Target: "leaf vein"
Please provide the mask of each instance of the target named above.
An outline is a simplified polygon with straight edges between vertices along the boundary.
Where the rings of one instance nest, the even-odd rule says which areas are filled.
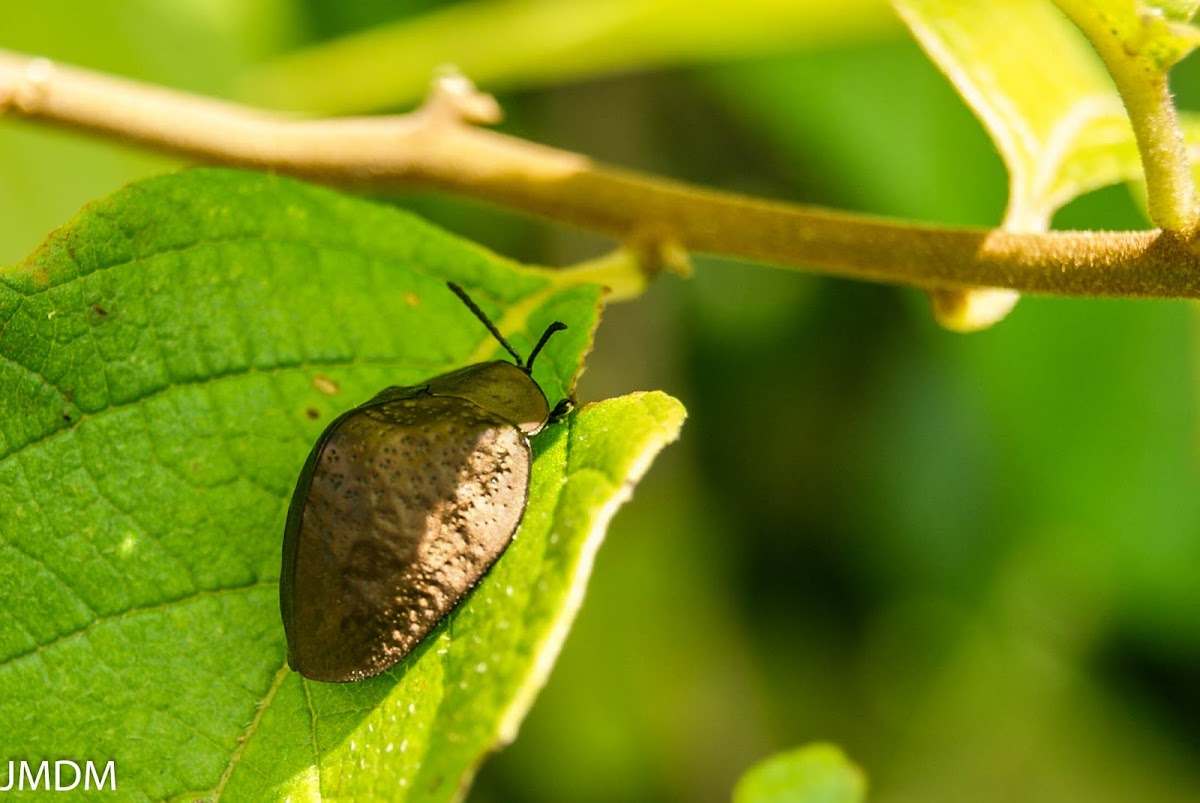
[[[237,766],[246,747],[261,723],[262,718],[285,679],[291,671],[286,661],[273,679],[271,684],[258,705],[255,715],[240,738],[238,746],[231,756],[228,764],[212,794],[212,800],[216,803],[220,798],[234,771]]]
[[[316,724],[318,716],[313,703],[311,695],[311,691],[308,680],[301,677],[300,680],[305,696],[307,710],[309,714],[311,728],[314,766],[317,774],[317,788],[318,800],[321,800],[321,777],[320,754],[317,737]]]
[[[253,583],[225,588],[198,590],[190,592],[180,597],[131,608],[111,614],[97,617],[82,627],[64,634],[24,652],[12,655],[0,660],[0,670],[20,660],[43,653],[70,639],[85,635],[96,628],[121,619],[146,613],[166,610],[172,607],[185,604],[201,598],[220,596],[276,586],[278,582],[273,581],[257,581]]]
[[[35,557],[20,546],[12,538],[5,538],[6,543],[46,570],[62,588],[68,596],[76,600],[87,612],[87,616],[95,616],[96,612],[61,576],[58,572],[47,563],[44,558]],[[39,500],[38,495],[33,492],[33,486],[30,480],[23,461],[17,460],[15,465],[27,498],[57,540],[62,540],[63,535]]]

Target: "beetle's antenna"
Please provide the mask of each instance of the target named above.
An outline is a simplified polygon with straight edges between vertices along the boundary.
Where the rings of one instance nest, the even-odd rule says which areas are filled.
[[[527,374],[531,374],[534,360],[552,335],[558,331],[562,331],[568,328],[563,322],[556,321],[547,328],[536,345],[531,352],[527,364],[522,368]]]
[[[528,373],[529,371],[524,362],[491,321],[459,285],[453,282],[447,282],[448,288],[455,293],[485,326],[501,345],[514,357],[517,366]],[[538,347],[534,349],[534,356],[541,346],[540,342]],[[548,335],[543,337],[543,342]],[[529,361],[532,362],[532,355]]]

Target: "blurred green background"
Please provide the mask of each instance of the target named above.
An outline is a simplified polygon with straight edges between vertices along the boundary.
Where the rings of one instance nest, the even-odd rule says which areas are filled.
[[[585,604],[557,666],[515,744],[484,764],[472,801],[725,801],[738,775],[761,757],[814,739],[836,741],[867,770],[874,801],[1194,801],[1200,799],[1200,551],[1195,310],[1183,303],[1026,299],[994,330],[966,336],[940,331],[917,291],[832,280],[698,256],[694,279],[661,278],[642,300],[609,308],[579,393],[584,401],[655,387],[679,396],[691,411],[682,441],[666,451],[609,531]],[[504,82],[505,130],[627,167],[759,195],[905,218],[987,226],[999,222],[1006,197],[1005,173],[982,128],[882,4],[858,3],[859,19],[736,53],[559,80],[554,72]],[[0,2],[0,46],[216,96],[242,97],[252,68],[284,52],[436,7],[436,1],[338,3],[328,0],[149,0]],[[0,120],[0,261],[17,262],[86,202],[178,163],[126,147],[13,119]],[[389,198],[518,260],[562,266],[601,253],[611,243],[483,206],[421,195]],[[1059,228],[1146,228],[1126,189],[1111,188],[1074,201],[1054,221]],[[1200,107],[1200,70],[1186,61],[1172,77],[1181,106]]]

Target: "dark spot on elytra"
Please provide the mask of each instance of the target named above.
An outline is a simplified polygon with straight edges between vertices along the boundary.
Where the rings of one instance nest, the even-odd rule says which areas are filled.
[[[305,413],[308,418],[314,420],[320,418],[320,412],[317,408],[310,407],[306,409]]]

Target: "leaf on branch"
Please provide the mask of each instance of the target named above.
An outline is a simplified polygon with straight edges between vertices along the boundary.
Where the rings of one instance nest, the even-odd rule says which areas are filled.
[[[973,0],[967,3],[944,0],[892,0],[920,44],[972,108],[992,138],[1008,170],[1011,188],[1003,227],[1012,231],[1039,232],[1047,229],[1056,210],[1074,198],[1099,187],[1141,176],[1140,160],[1124,106],[1102,62],[1080,32],[1047,0]],[[1011,291],[980,290],[942,295],[937,306],[941,322],[957,329],[984,328],[1002,317],[1017,299]]]
[[[535,377],[553,403],[570,390],[598,319],[601,287],[555,281],[555,273],[515,265],[396,210],[281,178],[223,170],[197,170],[138,183],[90,207],[19,266],[0,271],[0,488],[0,716],[10,757],[114,759],[122,791],[151,799],[217,797],[264,800],[323,795],[439,800],[457,795],[487,753],[511,738],[555,658],[577,606],[607,520],[660,447],[676,437],[684,412],[677,401],[654,392],[587,406],[535,438],[531,500],[516,540],[478,588],[407,661],[377,678],[353,684],[314,684],[286,669],[277,590],[285,510],[307,450],[331,418],[391,384],[408,384],[497,354],[499,347],[444,285],[449,278],[463,285],[525,353],[552,319],[570,324],[538,360]]]

